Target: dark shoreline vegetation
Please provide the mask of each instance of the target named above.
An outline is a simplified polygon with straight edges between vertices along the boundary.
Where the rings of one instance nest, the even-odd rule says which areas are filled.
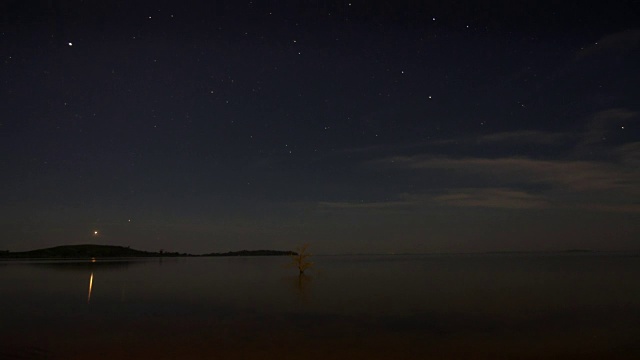
[[[220,253],[210,253],[197,255],[185,253],[171,252],[167,252],[163,250],[156,252],[152,252],[133,249],[129,247],[106,245],[96,245],[84,244],[82,245],[69,245],[19,252],[13,252],[6,250],[0,252],[0,259],[70,259],[113,258],[142,257],[213,257],[236,256],[284,256],[295,255],[296,253],[292,251],[264,250],[245,250]]]

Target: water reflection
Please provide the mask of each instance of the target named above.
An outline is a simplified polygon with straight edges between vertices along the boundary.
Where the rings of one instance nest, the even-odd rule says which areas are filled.
[[[293,284],[299,299],[303,303],[308,303],[310,299],[309,297],[310,295],[311,285],[313,278],[310,276],[302,273],[294,279]]]
[[[90,276],[89,283],[88,295],[87,302],[89,305],[91,298],[92,291],[93,279],[94,276],[93,272],[92,272]]]
[[[161,267],[158,260],[123,262],[98,260],[45,262],[35,264],[13,263],[0,272],[0,310],[0,342],[25,347],[40,347],[49,351],[41,358],[76,359],[89,352],[94,359],[144,359],[269,358],[293,359],[298,353],[310,358],[446,359],[477,358],[476,354],[486,354],[486,358],[621,358],[624,350],[639,358],[640,289],[637,284],[640,268],[636,258],[614,257],[485,256],[411,257],[377,257],[318,257],[323,271],[300,275],[281,266],[282,258],[193,258],[173,261],[166,259]],[[37,358],[33,353],[17,353],[0,345],[0,358]],[[93,281],[98,277],[99,291],[93,296]]]
[[[89,275],[88,288],[86,295],[86,300],[87,304],[91,303],[93,288],[94,278],[97,272],[128,271],[130,266],[144,264],[148,262],[137,260],[102,260],[93,258],[85,261],[70,261],[60,260],[40,262],[21,263],[23,265],[50,270],[66,272],[81,272]],[[126,298],[125,290],[126,282],[121,282],[121,292],[120,301],[124,302]]]

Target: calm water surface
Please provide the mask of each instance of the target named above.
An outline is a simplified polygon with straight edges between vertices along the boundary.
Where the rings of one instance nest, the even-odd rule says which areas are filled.
[[[522,254],[510,255],[354,256],[315,256],[315,267],[307,276],[299,277],[294,269],[287,268],[288,257],[193,258],[82,262],[64,261],[0,262],[0,359],[207,359],[230,358],[265,359],[348,359],[361,358],[386,359],[555,359],[640,359],[640,256],[629,254]]]

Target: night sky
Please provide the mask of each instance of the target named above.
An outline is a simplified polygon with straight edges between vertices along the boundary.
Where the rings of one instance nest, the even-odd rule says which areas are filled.
[[[603,250],[640,250],[640,3],[636,1],[348,1],[322,0],[244,1],[179,1],[1,0],[0,13],[0,250],[17,251],[66,244],[91,243],[129,246],[139,249],[198,253],[250,249],[290,249],[308,242],[313,253],[400,253],[586,249]]]

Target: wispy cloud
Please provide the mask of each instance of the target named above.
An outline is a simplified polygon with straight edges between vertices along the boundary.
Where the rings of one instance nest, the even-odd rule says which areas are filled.
[[[560,160],[541,160],[511,157],[505,158],[465,158],[433,157],[429,155],[417,155],[415,156],[400,156],[384,158],[373,162],[376,166],[391,168],[426,169],[441,169],[454,170],[463,175],[480,175],[492,177],[498,181],[530,183],[543,183],[566,187],[576,191],[625,189],[638,191],[640,183],[640,174],[634,171],[607,163],[584,161]]]
[[[347,149],[341,150],[342,153],[367,155],[387,153],[395,151],[410,152],[440,149],[452,145],[465,145],[469,146],[494,144],[507,146],[520,145],[531,145],[546,146],[559,145],[569,141],[576,141],[577,137],[568,133],[554,132],[548,132],[532,130],[526,130],[522,131],[503,132],[474,136],[459,137],[446,139],[441,139],[399,144],[389,144]]]
[[[621,163],[636,169],[640,169],[640,142],[631,142],[618,147],[611,152],[616,156],[617,156]]]
[[[402,194],[398,196],[398,200],[384,201],[353,201],[331,202],[322,201],[317,204],[320,209],[373,209],[377,210],[388,209],[399,209],[414,206],[419,204],[419,201],[413,196],[406,194]]]
[[[476,138],[477,143],[504,143],[537,144],[541,144],[546,145],[560,143],[569,138],[569,134],[560,133],[536,131],[531,130],[529,131],[501,132],[492,134],[483,135]]]
[[[475,136],[471,136],[448,139],[442,139],[430,141],[422,145],[428,145],[443,146],[455,144],[464,144],[468,145],[479,144],[492,144],[490,143],[511,145],[516,144],[551,145],[561,143],[572,137],[567,134],[555,132],[547,132],[532,130],[522,130],[524,131],[501,132]]]
[[[594,43],[582,49],[578,52],[577,59],[580,59],[602,53],[619,52],[625,52],[630,51],[640,46],[640,29],[631,29],[625,31],[609,34],[599,39]]]
[[[433,197],[433,200],[439,203],[452,206],[471,207],[483,207],[496,208],[519,209],[544,208],[549,206],[549,202],[543,197],[516,190],[504,188],[486,188],[484,189],[458,189],[454,192]]]
[[[638,119],[640,113],[623,108],[614,108],[596,113],[590,118],[585,131],[581,138],[580,146],[587,146],[601,143],[607,138],[608,134],[615,130],[619,130],[621,126],[627,122],[631,122]]]
[[[499,208],[514,209],[577,208],[597,211],[616,212],[638,212],[640,196],[640,141],[621,144],[602,140],[625,126],[630,126],[640,118],[640,113],[624,108],[613,108],[595,113],[586,119],[584,131],[577,133],[549,132],[533,130],[506,132],[431,141],[395,149],[399,155],[363,160],[364,167],[371,171],[394,172],[417,179],[424,178],[429,185],[412,187],[410,192],[395,196],[394,201],[372,202],[321,202],[320,207],[327,209],[396,209],[438,205],[443,206]],[[548,156],[550,147],[562,152],[553,157],[537,158],[505,154],[503,150],[523,144],[538,145]],[[479,157],[473,147],[487,144],[499,145],[503,155]],[[456,147],[457,154],[468,152],[468,156],[460,155],[454,156],[443,152],[443,147],[459,143],[465,147]],[[392,148],[386,147],[384,154],[392,153]]]
[[[431,188],[422,189],[423,192],[438,192],[430,197],[413,197],[413,204],[435,203],[448,206],[523,209],[558,207],[571,207],[597,211],[638,212],[640,193],[640,142],[633,142],[606,149],[606,161],[563,159],[536,159],[525,157],[457,157],[437,155],[426,153],[407,156],[391,156],[366,162],[369,168],[378,171],[411,171],[411,176],[437,178],[441,175],[450,182],[443,181],[440,187],[431,180]],[[600,113],[590,122],[594,124],[586,134],[596,133],[600,127],[596,125],[617,119],[630,119],[636,115],[632,112],[619,110]],[[486,141],[501,141],[521,136],[510,133],[500,133],[491,137]],[[479,187],[469,187],[469,179],[476,179]],[[533,188],[542,189],[535,195],[528,191]],[[524,135],[536,137],[543,134],[534,133]],[[461,184],[461,188],[451,187],[452,183]],[[405,197],[405,203],[412,197]]]
[[[544,197],[517,190],[505,188],[467,188],[465,189],[445,189],[443,194],[416,193],[412,194],[400,194],[397,200],[391,201],[363,202],[321,202],[317,204],[320,209],[331,210],[390,210],[413,209],[429,206],[437,206],[482,207],[516,209],[548,208],[549,202]]]
[[[580,207],[588,210],[609,212],[626,213],[640,213],[640,204],[624,204],[616,203],[618,204],[594,203],[589,203],[580,206]]]
[[[544,146],[566,144],[582,148],[594,144],[601,144],[612,133],[620,130],[623,126],[640,121],[640,113],[626,108],[610,108],[593,114],[585,119],[586,123],[584,131],[576,133],[553,132],[534,130],[508,131],[473,136],[453,137],[455,138],[433,140],[421,143],[414,148],[423,148],[427,146],[470,145],[500,144],[507,145],[539,145]]]

